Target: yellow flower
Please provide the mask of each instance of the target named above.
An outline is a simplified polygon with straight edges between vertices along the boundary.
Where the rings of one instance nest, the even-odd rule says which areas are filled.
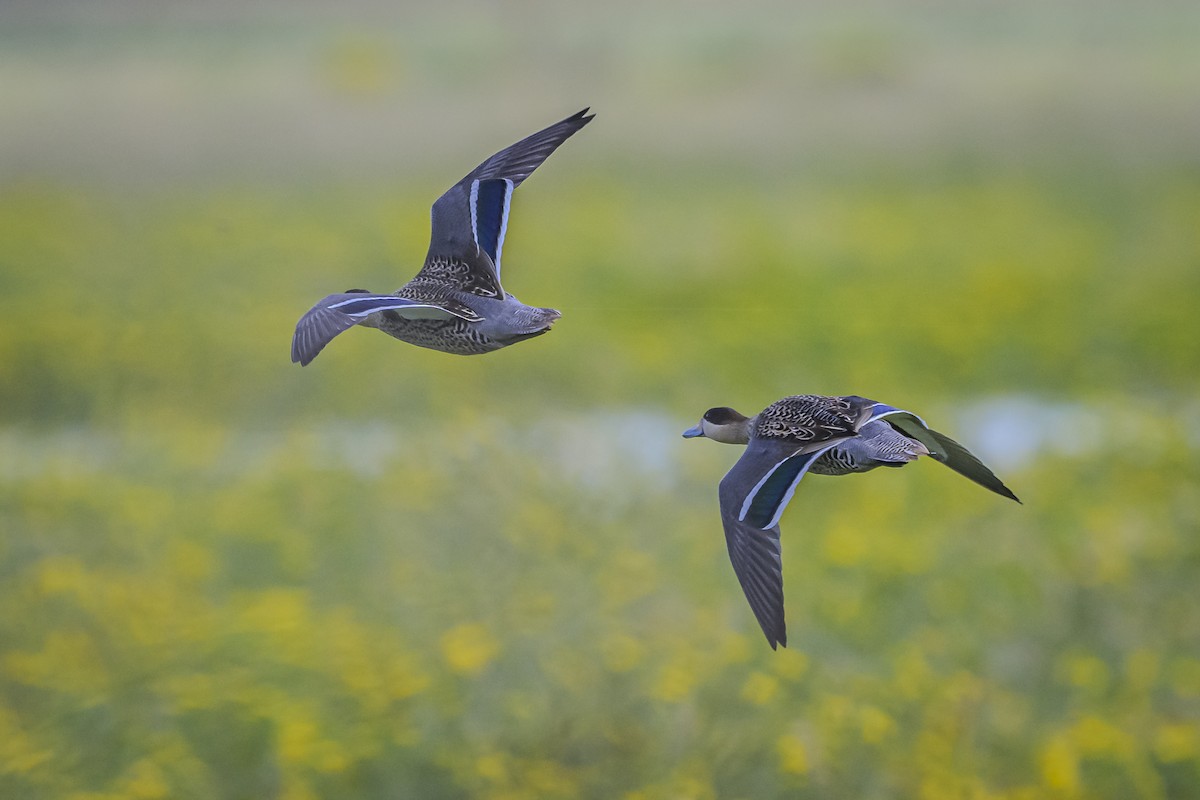
[[[1175,723],[1169,723],[1161,726],[1156,733],[1153,746],[1155,754],[1159,760],[1168,763],[1184,761],[1196,757],[1200,752],[1200,730],[1194,725]]]
[[[642,551],[629,548],[622,548],[614,553],[595,579],[603,594],[604,598],[609,605],[619,607],[645,596],[656,583],[657,564],[650,555]]]
[[[873,706],[866,706],[861,709],[859,715],[862,737],[865,742],[875,744],[890,736],[895,732],[896,724],[893,718],[885,712]]]
[[[642,659],[643,650],[638,640],[626,634],[620,633],[615,633],[605,638],[601,646],[603,660],[606,668],[613,672],[627,672],[637,666]]]
[[[680,702],[688,696],[696,684],[698,679],[694,671],[684,664],[676,662],[664,666],[650,690],[651,696],[657,699],[669,702]]]
[[[1072,738],[1082,753],[1092,755],[1106,754],[1112,756],[1122,757],[1132,754],[1136,748],[1133,740],[1127,732],[1107,721],[1093,715],[1088,715],[1079,720],[1071,730]]]
[[[523,771],[521,783],[529,788],[537,797],[570,796],[576,796],[578,788],[575,784],[567,768],[551,760],[540,759],[525,763]]]
[[[411,656],[405,652],[396,652],[385,662],[382,668],[385,682],[388,692],[393,699],[403,699],[422,692],[428,687],[430,680]]]
[[[278,735],[280,754],[285,761],[292,763],[304,763],[308,761],[313,752],[317,737],[317,726],[315,722],[305,717],[298,717],[282,721],[279,726]]]
[[[756,651],[757,640],[752,643],[750,639],[742,634],[731,631],[726,631],[719,646],[720,659],[723,663],[732,664],[737,664],[747,662]],[[791,651],[780,651],[781,655]]]
[[[1088,655],[1077,655],[1068,659],[1062,667],[1067,682],[1075,687],[1100,692],[1104,690],[1109,682],[1110,675],[1107,665],[1097,657]]]
[[[743,685],[741,692],[742,698],[755,705],[762,706],[771,700],[778,691],[779,680],[773,676],[758,671],[751,673]]]
[[[283,783],[281,795],[282,800],[317,800],[318,795],[306,780],[295,775],[285,774],[283,777]]]
[[[773,671],[782,678],[792,681],[799,680],[807,671],[809,664],[809,658],[802,652],[794,647],[780,651],[771,659]]]
[[[47,635],[41,651],[13,651],[4,657],[3,666],[10,677],[22,683],[87,696],[98,701],[108,690],[110,678],[91,638],[86,633],[69,631],[52,631]]]
[[[0,705],[0,774],[29,772],[52,757],[50,750],[40,750],[22,729],[18,717]]]
[[[1071,743],[1064,736],[1056,736],[1043,748],[1039,759],[1043,781],[1046,786],[1065,795],[1075,795],[1079,788],[1079,767],[1077,754]]]
[[[144,759],[132,765],[124,782],[124,789],[128,797],[135,798],[139,800],[154,800],[170,796],[170,789],[160,767],[149,759]]]
[[[484,669],[495,657],[500,649],[500,643],[483,625],[476,623],[464,623],[448,630],[441,638],[440,642],[443,658],[453,672],[464,675],[474,675]]]
[[[174,540],[169,547],[168,561],[172,570],[181,579],[192,582],[199,582],[209,577],[214,572],[214,558],[212,553],[207,549],[194,542],[186,540]]]
[[[911,700],[917,698],[920,694],[932,681],[932,671],[920,650],[914,646],[910,646],[892,659],[895,673],[894,684],[900,695]]]
[[[480,776],[494,783],[505,783],[508,779],[508,770],[504,756],[498,753],[493,753],[478,757],[475,764],[476,771]]]
[[[252,595],[242,613],[245,623],[253,630],[269,633],[281,634],[304,630],[309,622],[308,614],[309,602],[307,593],[302,590],[286,588],[271,588]]]
[[[312,764],[317,771],[328,773],[338,773],[343,772],[350,766],[350,758],[340,744],[331,740],[321,740],[315,749]]]
[[[779,738],[777,742],[777,749],[781,771],[791,774],[800,775],[806,775],[809,770],[809,761],[807,748],[802,740],[794,734],[788,734]]]
[[[1161,657],[1156,653],[1144,648],[1136,649],[1125,658],[1124,667],[1128,682],[1134,688],[1140,691],[1145,691],[1153,685],[1159,674],[1161,666]]]
[[[80,559],[68,556],[59,556],[43,559],[39,565],[38,574],[38,580],[40,591],[47,596],[52,596],[58,594],[80,594],[86,584],[87,573]]]
[[[818,720],[822,731],[842,730],[852,721],[853,703],[847,696],[836,694],[825,694],[820,697],[815,710],[815,716]]]

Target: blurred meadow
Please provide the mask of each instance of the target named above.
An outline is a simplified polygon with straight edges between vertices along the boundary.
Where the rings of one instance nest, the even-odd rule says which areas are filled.
[[[1200,793],[1200,8],[1193,3],[636,3],[237,3],[12,1],[0,6],[0,798],[420,798],[692,800],[711,798],[1196,798]],[[931,462],[841,479],[808,478],[782,520],[790,648],[772,653],[760,634],[726,557],[715,489],[738,449],[679,437],[711,405],[754,412],[785,394],[858,393],[913,410],[987,460],[1026,504],[1006,503]],[[505,253],[505,286],[527,302],[564,311],[550,335],[487,356],[463,358],[415,348],[366,329],[345,333],[305,370],[287,360],[293,324],[318,297],[353,286],[388,292],[412,276],[427,249],[429,203],[487,155],[589,104],[599,115],[516,193]]]

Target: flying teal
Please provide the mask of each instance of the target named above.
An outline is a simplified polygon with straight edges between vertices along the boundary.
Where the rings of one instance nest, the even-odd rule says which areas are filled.
[[[1021,502],[990,469],[958,442],[930,428],[913,413],[858,396],[796,395],[779,400],[751,418],[728,407],[709,408],[699,423],[683,433],[684,438],[705,437],[726,443],[747,445],[745,452],[719,483],[719,501],[729,555],[735,572],[759,624],[772,648],[786,643],[779,519],[806,472],[839,476],[886,466],[898,467],[926,455],[1001,496]]]
[[[447,191],[432,205],[430,246],[422,268],[413,279],[392,294],[379,294],[357,289],[324,297],[302,316],[296,327],[291,348],[292,361],[307,366],[335,336],[354,326],[376,328],[404,342],[453,354],[470,355],[489,352],[544,334],[561,315],[556,309],[525,305],[501,286],[501,260],[513,192],[559,145],[593,119],[587,108],[522,140],[488,158]]]

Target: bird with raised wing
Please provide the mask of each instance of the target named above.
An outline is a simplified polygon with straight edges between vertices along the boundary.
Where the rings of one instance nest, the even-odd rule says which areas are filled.
[[[992,471],[958,442],[932,429],[916,414],[858,396],[796,395],[779,400],[751,418],[727,407],[709,408],[699,423],[683,433],[684,438],[703,437],[726,443],[747,445],[744,454],[719,483],[719,502],[729,556],[742,589],[771,647],[786,645],[779,519],[805,473],[837,475],[868,471],[880,466],[898,467],[926,455],[1001,496],[1021,502]]]
[[[291,360],[307,366],[335,336],[356,325],[375,328],[405,342],[453,354],[470,355],[493,351],[546,333],[561,314],[555,309],[524,305],[501,286],[501,259],[513,191],[565,140],[593,119],[587,108],[522,140],[487,159],[447,191],[432,206],[431,242],[424,264],[415,277],[393,294],[378,294],[359,289],[326,296],[303,315],[296,327],[291,348]]]

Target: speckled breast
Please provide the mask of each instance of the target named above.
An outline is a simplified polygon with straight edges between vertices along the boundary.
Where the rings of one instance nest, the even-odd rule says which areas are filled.
[[[478,324],[459,319],[446,320],[430,319],[406,319],[393,312],[384,312],[379,325],[380,330],[398,339],[418,346],[458,355],[476,355],[499,349],[505,345],[478,333]]]

